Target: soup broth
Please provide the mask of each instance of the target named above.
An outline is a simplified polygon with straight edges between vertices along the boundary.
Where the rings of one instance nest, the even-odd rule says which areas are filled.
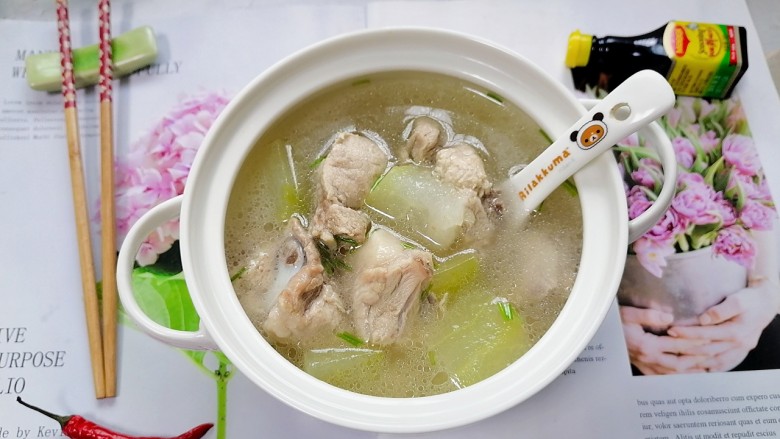
[[[579,263],[582,238],[581,210],[574,186],[558,188],[521,230],[504,223],[500,198],[494,189],[518,164],[527,163],[551,142],[529,116],[494,92],[460,79],[426,72],[394,72],[367,76],[332,86],[293,107],[269,127],[251,151],[237,177],[229,203],[225,230],[226,254],[235,292],[251,321],[282,356],[317,378],[351,391],[384,397],[417,397],[452,391],[487,378],[520,357],[547,331],[568,297]],[[371,143],[377,154],[365,159],[366,166],[375,166],[357,204],[341,193],[331,194],[323,182],[334,168],[341,142]],[[326,199],[353,217],[368,219],[366,236],[353,236],[337,227],[320,227],[319,216],[336,207],[323,205]],[[488,182],[463,188],[462,168],[443,168],[447,154],[459,148],[467,158],[478,157]],[[409,146],[422,129],[424,119],[438,129],[437,146],[426,152],[410,153]],[[316,277],[317,287],[284,306],[288,291],[307,269]],[[388,310],[377,311],[385,293],[391,295],[413,282],[412,292],[398,302],[387,298]],[[368,280],[377,273],[392,273],[391,268],[375,265],[383,261],[410,269],[378,281]],[[292,312],[301,313],[292,324],[284,320],[280,330],[273,320]],[[363,166],[363,160],[349,160],[344,176]],[[323,326],[319,308],[327,308],[334,321]],[[318,271],[307,265],[320,259],[323,267]],[[377,294],[377,284],[386,288]]]

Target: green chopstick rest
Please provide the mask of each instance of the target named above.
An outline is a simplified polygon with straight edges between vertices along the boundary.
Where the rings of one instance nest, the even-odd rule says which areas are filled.
[[[113,77],[118,78],[124,76],[153,63],[157,56],[158,51],[154,31],[148,26],[142,26],[117,36],[112,41]],[[62,82],[60,56],[60,52],[48,52],[26,56],[25,60],[26,68],[26,80],[31,89],[52,92],[61,90]],[[76,88],[98,84],[99,79],[99,53],[98,44],[73,49],[74,78]]]

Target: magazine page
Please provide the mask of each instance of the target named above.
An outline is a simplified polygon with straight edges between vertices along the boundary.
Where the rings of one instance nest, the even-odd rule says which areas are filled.
[[[774,151],[778,102],[746,6],[733,3],[657,2],[643,6],[614,1],[600,2],[598,8],[573,7],[568,2],[554,1],[541,4],[503,3],[500,14],[490,14],[480,3],[452,2],[443,10],[437,2],[417,3],[415,16],[399,13],[396,3],[375,3],[369,9],[369,25],[388,26],[402,24],[442,27],[480,35],[528,58],[581,97],[599,97],[603,90],[574,90],[571,72],[563,65],[569,33],[577,29],[586,34],[630,36],[646,33],[673,19],[747,26],[751,58],[750,69],[730,99],[713,101],[679,96],[674,109],[661,121],[674,146],[680,163],[679,187],[669,213],[657,226],[630,246],[624,276],[616,302],[593,340],[561,377],[531,399],[499,415],[475,425],[420,437],[473,437],[481,433],[497,437],[537,436],[574,437],[699,438],[774,437],[780,434],[779,404],[778,301],[777,216],[772,196],[778,192],[778,163]],[[626,179],[630,216],[643,211],[657,194],[660,165],[642,154],[647,146],[641,138],[634,135],[618,148],[623,151],[616,157]]]
[[[780,164],[773,150],[780,135],[780,106],[746,6],[736,1],[655,2],[645,5],[606,0],[591,8],[560,0],[544,2],[462,1],[299,2],[292,4],[236,2],[233,8],[177,9],[175,1],[162,11],[142,1],[137,9],[127,3],[115,11],[116,35],[142,24],[155,28],[160,51],[156,63],[114,83],[118,238],[123,239],[131,225],[151,207],[182,192],[193,157],[209,126],[242,87],[278,60],[310,44],[353,30],[391,26],[431,26],[464,32],[497,43],[525,56],[580,97],[598,95],[599,90],[577,91],[563,62],[569,32],[575,29],[596,35],[639,35],[674,19],[746,26],[751,64],[732,97],[721,102],[682,97],[661,124],[677,149],[685,184],[680,186],[673,215],[631,245],[620,292],[595,337],[560,377],[523,403],[472,425],[414,437],[565,437],[710,438],[775,437],[780,434],[780,353],[777,313],[778,239],[773,197],[780,189]],[[8,231],[0,236],[0,351],[0,438],[62,437],[62,426],[16,403],[17,397],[57,414],[77,414],[127,434],[173,436],[204,422],[216,424],[205,437],[392,437],[332,425],[300,412],[260,389],[219,352],[203,354],[170,347],[141,332],[120,309],[118,397],[99,400],[94,398],[85,325],[61,95],[30,90],[25,81],[24,58],[29,54],[56,50],[57,34],[52,21],[2,20],[0,30],[0,204],[0,219]],[[148,315],[174,329],[196,329],[198,319],[182,278],[175,222],[148,238],[133,273]],[[97,92],[91,87],[78,92],[79,123],[91,218],[93,254],[99,256],[99,152]],[[645,209],[655,195],[658,168],[651,148],[642,137],[631,137],[616,152],[616,164],[625,173],[630,213]],[[696,291],[698,299],[729,283],[734,285],[702,304],[681,323],[673,307],[691,300],[642,301],[636,297],[651,290],[660,296],[674,290]],[[96,11],[85,11],[74,1],[71,14],[74,47],[96,43]],[[686,263],[690,271],[674,271]]]
[[[0,25],[0,174],[2,182],[0,220],[6,231],[0,235],[0,341],[0,438],[64,437],[60,424],[16,403],[16,397],[59,415],[75,414],[127,435],[172,437],[203,423],[215,424],[205,437],[372,437],[369,433],[349,430],[319,421],[292,409],[247,380],[220,354],[208,353],[204,355],[170,347],[140,332],[121,310],[118,332],[118,397],[95,400],[87,343],[61,94],[30,90],[25,80],[25,58],[28,54],[57,50],[57,25],[51,20],[37,22],[5,20]],[[170,177],[170,170],[160,161],[145,167],[132,160],[150,155],[153,148],[162,146],[161,136],[177,133],[182,141],[175,145],[179,166],[188,166],[209,124],[242,87],[270,65],[298,49],[326,37],[363,26],[363,8],[333,5],[326,7],[268,7],[259,12],[180,17],[143,18],[117,8],[115,36],[144,24],[155,29],[159,52],[156,63],[114,82],[117,182],[117,238],[122,239],[138,213],[172,194],[159,179]],[[79,90],[77,100],[96,268],[100,269],[98,101],[94,88]],[[197,317],[192,309],[176,304],[189,302],[183,280],[159,271],[141,278],[156,286],[147,297],[149,310],[175,327]],[[96,41],[96,10],[82,11],[82,2],[71,5],[73,46],[84,46]],[[290,26],[297,28],[294,38],[277,38]],[[200,126],[188,122],[194,114],[200,116]]]

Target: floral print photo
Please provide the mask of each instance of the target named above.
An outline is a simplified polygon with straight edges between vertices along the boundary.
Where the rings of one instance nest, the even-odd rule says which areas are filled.
[[[779,368],[777,350],[780,346],[780,285],[778,281],[776,223],[777,213],[741,103],[738,99],[712,100],[678,96],[675,107],[659,121],[670,139],[676,154],[679,176],[671,207],[653,228],[629,246],[626,267],[618,296],[626,343],[634,375],[648,375]],[[646,145],[641,135],[633,135],[617,145],[615,155],[624,179],[629,218],[636,218],[653,203],[661,190],[662,172],[657,153]]]
[[[116,213],[117,237],[120,245],[133,224],[144,214],[158,204],[183,193],[186,181],[195,156],[209,128],[230,100],[222,93],[204,92],[196,95],[185,96],[146,133],[133,143],[126,155],[117,157],[116,170]],[[178,330],[193,331],[199,328],[199,318],[190,298],[182,272],[177,242],[179,237],[179,220],[172,220],[155,231],[145,240],[136,256],[136,266],[133,271],[134,293],[139,304],[147,315],[159,324]],[[216,416],[216,438],[226,438],[227,400],[227,386],[233,372],[232,364],[221,352],[181,351],[194,362],[196,367],[215,380],[217,387]],[[99,226],[99,216],[92,220]],[[123,316],[123,322],[129,321]]]
[[[679,97],[675,106],[660,122],[672,141],[679,167],[678,187],[671,206],[663,219],[645,235],[633,244],[632,249],[646,269],[657,277],[662,277],[667,255],[693,250],[712,245],[714,254],[749,268],[753,267],[755,256],[755,243],[750,230],[771,230],[776,212],[740,102],[736,100],[709,102],[703,99]],[[630,218],[635,218],[649,207],[660,191],[661,167],[653,153],[638,145],[638,136],[633,136],[620,146],[619,164],[626,179],[627,198]]]

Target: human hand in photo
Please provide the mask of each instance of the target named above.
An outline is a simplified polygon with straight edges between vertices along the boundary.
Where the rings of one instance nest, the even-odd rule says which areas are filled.
[[[751,350],[755,348],[764,329],[777,314],[780,306],[780,286],[772,282],[762,280],[729,296],[722,302],[711,307],[699,316],[699,326],[671,326],[666,333],[679,340],[700,340],[706,343],[688,345],[681,353],[686,356],[703,358],[697,367],[711,372],[731,370],[742,362]]]
[[[631,363],[645,375],[670,374],[703,371],[699,364],[707,359],[703,355],[693,354],[686,355],[682,353],[694,351],[708,342],[704,339],[671,337],[667,335],[657,335],[669,327],[673,321],[673,315],[660,310],[639,308],[628,306],[620,306],[620,310],[624,333]]]

